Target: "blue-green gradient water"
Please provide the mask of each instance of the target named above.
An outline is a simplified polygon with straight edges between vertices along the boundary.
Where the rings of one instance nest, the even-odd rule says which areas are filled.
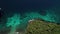
[[[17,27],[21,27],[19,28],[24,30],[27,26],[29,20],[38,18],[39,20],[40,18],[46,21],[55,22],[56,23],[60,23],[60,0],[1,0],[0,4],[1,12],[0,10],[1,16],[1,23],[0,21],[1,26],[10,27],[11,25],[11,31],[7,34],[14,34],[15,30],[16,32]]]

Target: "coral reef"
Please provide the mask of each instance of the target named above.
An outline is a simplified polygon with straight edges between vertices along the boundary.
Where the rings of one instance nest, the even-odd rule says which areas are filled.
[[[35,20],[30,22],[29,22],[28,26],[25,32],[25,34],[60,34],[60,25],[58,25],[55,23],[50,22],[42,20]]]

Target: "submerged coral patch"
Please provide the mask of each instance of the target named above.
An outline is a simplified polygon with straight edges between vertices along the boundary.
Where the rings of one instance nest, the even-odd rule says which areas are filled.
[[[7,27],[10,27],[11,26],[11,31],[8,34],[14,34],[19,27],[21,30],[25,30],[27,26],[27,24],[28,24],[29,20],[32,21],[32,19],[40,19],[40,18],[46,21],[55,22],[56,20],[55,20],[54,15],[51,14],[50,13],[47,13],[46,15],[43,16],[43,15],[40,14],[38,12],[26,12],[25,14],[22,15],[27,16],[23,18],[22,17],[21,14],[16,13],[13,16],[7,18],[7,23],[6,24]],[[22,18],[22,19],[21,18]]]

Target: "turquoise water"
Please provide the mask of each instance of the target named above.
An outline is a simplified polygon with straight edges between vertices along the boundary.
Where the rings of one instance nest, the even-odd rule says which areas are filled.
[[[2,22],[0,22],[1,26],[0,25],[1,30],[3,26],[6,27],[11,27],[11,32],[10,30],[9,34],[13,34],[16,30],[18,26],[19,28],[25,30],[28,24],[28,22],[29,20],[39,18],[40,20],[40,18],[47,21],[53,22],[60,23],[60,1],[59,3],[60,0],[43,0],[45,1],[41,0],[28,0],[30,1],[26,0],[3,0],[5,1],[1,0],[0,7],[2,8],[2,12],[1,10],[0,13],[2,13],[2,15],[0,17],[2,16],[1,20],[2,18]]]
[[[50,22],[56,22],[54,17],[56,16],[49,13],[46,14],[46,15],[43,16],[43,15],[41,15],[38,12],[26,12],[25,14],[22,15],[27,16],[23,18],[21,17],[21,14],[20,13],[16,13],[12,17],[9,17],[7,19],[6,27],[10,27],[11,26],[11,30],[9,34],[14,34],[14,32],[16,32],[16,30],[18,26],[19,28],[23,29],[23,30],[26,29],[26,28],[29,22],[28,21],[32,19],[36,19],[37,17],[39,20],[40,18],[47,21],[50,21]],[[22,19],[21,19],[22,18]]]
[[[41,13],[40,10],[25,10],[25,12],[22,12],[21,13],[19,11],[11,11],[10,13],[6,13],[6,16],[3,17],[8,17],[5,19],[4,20],[6,20],[6,22],[5,22],[5,26],[2,26],[2,25],[4,25],[4,24],[1,25],[1,29],[2,27],[7,27],[8,28],[8,27],[11,27],[11,29],[10,32],[8,34],[14,34],[18,28],[22,30],[25,30],[29,22],[28,21],[32,19],[40,19],[40,18],[46,21],[49,21],[49,22],[56,22],[56,23],[60,23],[58,21],[59,18],[57,17],[57,15],[53,12],[53,10],[50,9],[49,10],[41,10]],[[42,11],[43,11],[43,12]],[[4,23],[4,22],[3,23]]]

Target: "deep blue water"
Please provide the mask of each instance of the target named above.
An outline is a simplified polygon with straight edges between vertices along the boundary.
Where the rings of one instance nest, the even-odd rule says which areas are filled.
[[[9,17],[15,13],[17,12],[18,14],[18,12],[22,14],[24,14],[26,12],[32,12],[32,10],[36,10],[34,11],[38,10],[41,10],[40,13],[43,14],[47,13],[43,10],[49,10],[50,9],[54,11],[50,11],[48,12],[55,13],[57,15],[58,19],[58,21],[60,21],[59,16],[60,18],[59,14],[60,16],[60,0],[0,0],[0,6],[2,9],[2,11],[6,13],[6,15],[7,13]],[[26,11],[29,10],[31,11]],[[38,11],[38,12],[39,12],[40,11]],[[42,13],[42,11],[43,11],[43,12]]]
[[[0,7],[4,9],[10,10],[14,10],[27,9],[44,9],[51,8],[55,6],[55,7],[60,6],[60,0],[1,0],[0,3]]]

